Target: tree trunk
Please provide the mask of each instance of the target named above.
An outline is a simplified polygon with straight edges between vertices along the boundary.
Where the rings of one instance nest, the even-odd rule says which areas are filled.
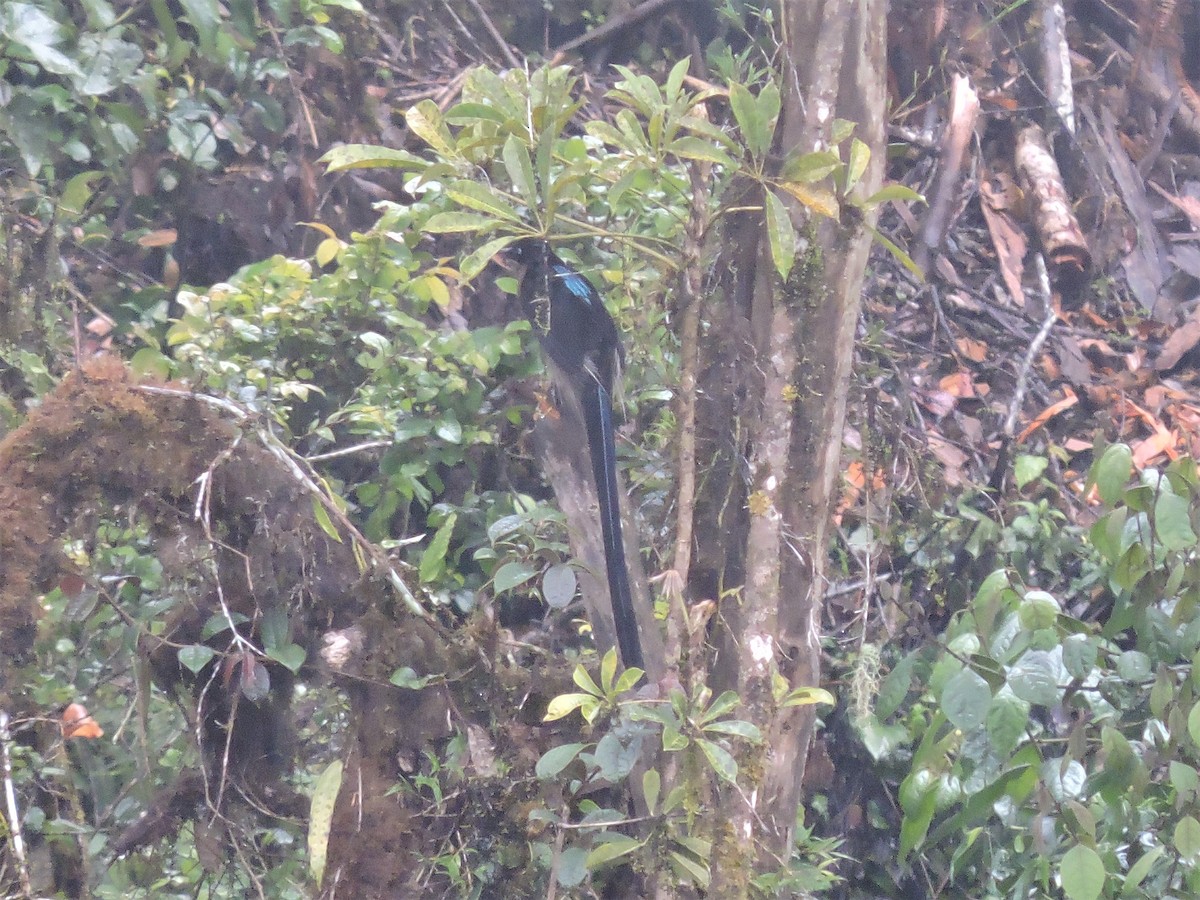
[[[809,212],[797,203],[788,210],[803,240],[787,283],[781,282],[772,263],[764,228],[758,227],[756,240],[741,248],[743,263],[730,269],[755,273],[737,313],[747,317],[750,346],[742,380],[754,403],[744,421],[749,521],[744,533],[744,587],[740,601],[721,605],[730,637],[722,643],[720,674],[740,691],[743,717],[765,726],[765,743],[741,757],[743,790],[723,793],[713,887],[719,897],[745,896],[754,867],[770,869],[789,856],[814,717],[813,706],[778,709],[772,688],[776,671],[792,688],[820,684],[819,632],[831,501],[836,484],[860,293],[871,237],[861,216],[843,214],[842,221],[810,222]],[[791,3],[784,6],[783,106],[778,134],[778,155],[827,148],[835,117],[856,122],[855,136],[871,149],[871,161],[851,198],[864,199],[880,187],[885,159],[885,3],[880,0],[828,0],[822,3]]]

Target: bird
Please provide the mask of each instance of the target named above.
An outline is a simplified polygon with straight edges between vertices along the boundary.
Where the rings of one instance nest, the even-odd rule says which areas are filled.
[[[607,576],[618,647],[624,666],[645,669],[638,624],[634,612],[623,540],[616,469],[613,397],[620,375],[623,353],[617,327],[593,284],[556,255],[545,240],[526,238],[509,247],[508,256],[523,268],[518,295],[562,394],[584,422],[599,504]]]

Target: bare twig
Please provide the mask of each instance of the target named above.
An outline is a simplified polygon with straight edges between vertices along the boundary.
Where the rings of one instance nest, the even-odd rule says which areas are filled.
[[[520,63],[504,38],[480,4],[477,0],[466,0],[472,9],[480,19],[487,31],[499,48],[509,66],[513,68],[520,68]]]
[[[9,728],[10,718],[7,711],[0,710],[0,762],[2,762],[9,842],[17,865],[23,896],[29,898],[34,896],[31,884],[21,825],[13,781],[9,746],[11,739]]]
[[[604,39],[619,31],[634,26],[678,1],[679,0],[648,0],[648,1],[620,15],[610,18],[602,25],[561,45],[556,49],[555,54],[569,52],[589,43]]]
[[[1046,315],[1041,328],[1030,344],[1019,370],[1015,388],[1003,432],[1010,440],[1014,435],[1016,419],[1021,409],[1028,387],[1029,374],[1040,351],[1058,317],[1050,296],[1049,276],[1042,256],[1039,252],[1036,257],[1041,293],[1045,301]]]

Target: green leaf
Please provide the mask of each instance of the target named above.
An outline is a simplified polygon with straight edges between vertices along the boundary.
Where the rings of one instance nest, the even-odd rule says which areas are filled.
[[[1106,876],[1103,862],[1094,849],[1082,845],[1076,845],[1064,855],[1059,868],[1063,891],[1070,900],[1098,900],[1103,890]]]
[[[737,164],[725,151],[710,141],[699,137],[687,135],[677,138],[665,147],[666,152],[681,158],[713,163],[729,169],[735,168]]]
[[[311,801],[309,825],[307,841],[311,873],[318,887],[321,885],[326,864],[328,843],[333,815],[342,780],[343,764],[341,760],[334,760],[319,777],[314,787]]]
[[[539,759],[535,767],[535,775],[541,779],[550,779],[557,775],[570,764],[587,745],[583,743],[569,743],[552,748]]]
[[[422,676],[409,666],[399,667],[391,676],[389,682],[394,686],[409,690],[421,690],[433,681],[435,677],[428,675]]]
[[[589,693],[567,693],[552,698],[548,705],[543,721],[554,721],[568,715],[576,709],[580,710],[585,719],[589,719],[588,711],[598,706],[599,702],[595,696]]]
[[[1116,505],[1129,481],[1132,470],[1132,452],[1128,445],[1121,443],[1116,443],[1108,446],[1098,461],[1094,464],[1090,473],[1089,484],[1095,485],[1104,503],[1110,506]]]
[[[868,209],[890,201],[896,201],[925,202],[923,195],[904,185],[896,183],[892,183],[885,186],[862,202],[862,206]]]
[[[613,691],[616,695],[623,693],[634,688],[645,673],[643,669],[636,667],[629,667],[621,672],[614,687]]]
[[[686,855],[671,849],[668,853],[671,865],[682,878],[690,881],[700,887],[705,889],[709,886],[711,879],[711,873],[708,866],[693,859]]]
[[[936,791],[928,790],[922,794],[912,812],[905,812],[902,820],[900,832],[900,842],[898,850],[899,861],[903,864],[914,849],[924,841],[936,809]]]
[[[995,696],[988,710],[986,718],[986,729],[996,753],[1003,758],[1012,752],[1025,734],[1030,721],[1030,703],[1006,691],[1002,691]]]
[[[1022,454],[1015,459],[1014,471],[1017,487],[1022,488],[1039,478],[1047,468],[1049,461],[1047,457]]]
[[[707,733],[718,733],[736,736],[755,743],[762,742],[762,733],[756,726],[749,722],[741,720],[724,720],[707,724],[703,730]]]
[[[1173,839],[1176,849],[1185,863],[1194,864],[1200,857],[1200,821],[1189,815],[1184,817],[1176,824],[1173,835]]]
[[[405,116],[406,122],[410,130],[423,140],[441,156],[452,159],[460,156],[437,105],[432,99],[426,99],[409,109]]]
[[[735,691],[727,690],[714,700],[704,711],[699,720],[701,725],[707,724],[729,713],[739,705],[740,699]]]
[[[317,523],[325,534],[336,542],[341,543],[342,539],[331,519],[328,511],[321,497],[314,494],[311,498],[314,517]]]
[[[1063,642],[1063,665],[1072,678],[1087,679],[1096,663],[1098,655],[1098,646],[1095,639],[1089,636],[1077,634],[1068,636]]]
[[[447,188],[446,193],[448,197],[461,205],[517,224],[521,224],[521,218],[513,206],[511,199],[487,185],[476,182],[460,181]]]
[[[847,168],[844,192],[849,193],[859,182],[869,163],[871,154],[870,148],[858,138],[854,138],[851,142],[850,153],[850,158]]]
[[[514,561],[503,564],[497,571],[493,580],[493,588],[496,595],[501,594],[527,582],[537,574],[538,570],[528,563]]]
[[[836,706],[836,699],[832,693],[825,689],[817,687],[801,687],[789,691],[780,701],[780,707],[786,707],[822,704]]]
[[[583,847],[566,847],[559,856],[556,878],[559,885],[568,888],[572,888],[582,883],[586,878],[588,873],[587,862],[587,853]]]
[[[754,97],[746,87],[739,83],[732,83],[730,87],[730,105],[747,147],[754,156],[762,156],[769,150],[772,136],[768,122],[763,117],[760,108]]]
[[[192,672],[198,674],[201,669],[216,655],[213,649],[204,645],[194,644],[179,648],[177,655],[180,663]]]
[[[515,135],[510,133],[503,146],[502,157],[507,173],[514,187],[530,209],[535,209],[538,205],[537,187],[532,164],[527,148]]]
[[[1014,694],[1032,703],[1048,706],[1054,705],[1058,700],[1060,691],[1058,685],[1059,672],[1058,667],[1051,653],[1047,651],[1031,650],[1023,654],[1019,660],[1011,667],[1008,676],[1008,683]]]
[[[661,777],[657,769],[648,769],[643,773],[642,782],[642,792],[649,814],[654,816],[657,812],[657,804],[661,789]]]
[[[1170,492],[1164,475],[1154,509],[1154,535],[1168,551],[1179,551],[1189,549],[1196,545],[1197,537],[1191,526],[1188,499]]]
[[[842,168],[841,158],[835,153],[827,150],[788,156],[781,167],[779,174],[780,180],[788,182],[800,182],[811,184]]]
[[[490,241],[471,253],[461,261],[459,268],[460,274],[464,280],[470,281],[484,269],[496,254],[519,239],[522,235],[505,235]]]
[[[307,657],[304,648],[294,643],[290,643],[283,646],[270,648],[265,650],[267,657],[283,665],[294,673],[298,672]]]
[[[964,667],[946,683],[942,693],[942,708],[948,720],[961,730],[968,731],[977,727],[985,721],[992,699],[992,692],[986,681],[969,667]]]
[[[931,845],[938,845],[949,836],[960,834],[974,824],[983,822],[995,815],[994,806],[1000,799],[1007,796],[1011,797],[1010,788],[1016,786],[1026,775],[1032,775],[1036,780],[1037,770],[1028,764],[1021,764],[1013,767],[1001,775],[992,783],[971,795],[960,811],[939,824],[928,836],[928,840]]]
[[[171,360],[155,348],[146,347],[139,350],[135,353],[130,361],[130,367],[135,374],[142,378],[153,378],[157,380],[166,380],[170,375],[172,368]]]
[[[205,56],[212,58],[216,51],[216,39],[221,17],[220,6],[218,0],[179,0],[180,4],[184,11],[189,25],[196,30],[202,52]]]
[[[1047,592],[1039,590],[1031,590],[1026,592],[1018,608],[1018,617],[1022,628],[1028,631],[1054,627],[1061,609],[1056,599]]]
[[[588,854],[586,863],[589,870],[593,870],[607,863],[638,850],[644,844],[633,838],[622,835],[615,835],[612,839],[606,841],[598,846]]]
[[[1150,873],[1156,862],[1164,856],[1166,850],[1161,846],[1156,846],[1149,850],[1131,866],[1125,878],[1121,891],[1122,896],[1145,896],[1138,889],[1141,883]]]
[[[738,768],[737,764],[732,755],[714,742],[699,737],[697,744],[703,752],[715,774],[722,779],[732,784],[736,783]]]
[[[457,513],[451,513],[446,518],[435,533],[429,545],[422,553],[419,568],[419,576],[422,582],[431,582],[441,576],[445,569],[445,563],[450,541],[457,519]]]
[[[499,224],[498,220],[492,217],[471,213],[458,211],[448,211],[435,214],[428,219],[422,226],[423,231],[436,234],[445,233],[454,233],[477,232],[493,229]]]
[[[764,193],[766,209],[766,225],[772,258],[777,272],[782,280],[786,281],[795,261],[797,250],[796,234],[786,207],[771,190],[767,189]]]
[[[562,609],[571,603],[575,596],[577,584],[577,579],[573,567],[564,563],[552,565],[545,573],[542,580],[542,591],[547,604],[554,609]]]
[[[907,695],[911,685],[913,673],[919,654],[915,651],[908,654],[897,663],[883,680],[876,697],[875,714],[882,720],[886,719],[899,709]]]
[[[328,172],[336,172],[350,169],[382,167],[398,167],[424,169],[430,164],[426,161],[405,150],[365,144],[348,144],[330,149],[317,161],[325,164]]]

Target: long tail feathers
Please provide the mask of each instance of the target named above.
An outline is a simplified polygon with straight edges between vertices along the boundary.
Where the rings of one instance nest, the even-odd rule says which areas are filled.
[[[599,503],[608,581],[618,643],[622,660],[626,667],[645,668],[638,626],[634,611],[623,542],[617,481],[615,442],[610,393],[599,379],[587,379],[581,398]]]

